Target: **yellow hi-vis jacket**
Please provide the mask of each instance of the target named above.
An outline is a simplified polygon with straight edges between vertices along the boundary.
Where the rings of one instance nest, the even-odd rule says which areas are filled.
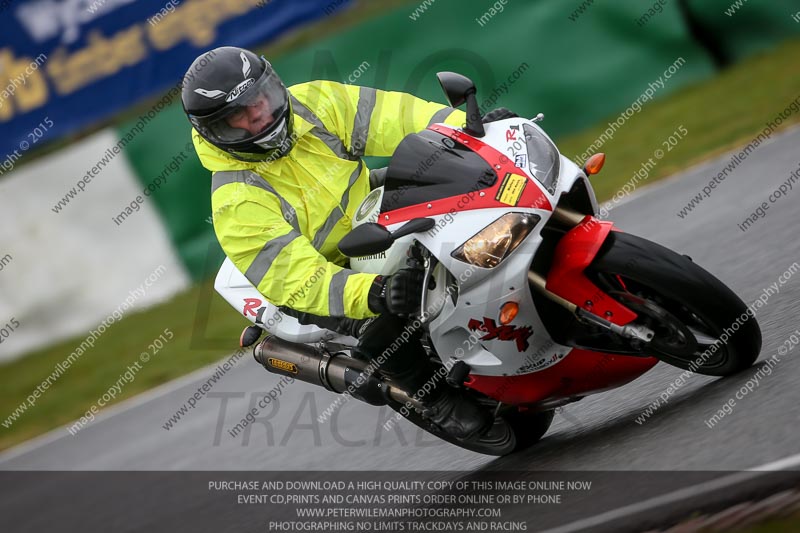
[[[441,121],[458,127],[466,121],[464,112],[405,94],[324,81],[313,81],[290,87],[296,144],[287,156],[257,163],[240,161],[202,139],[195,130],[191,136],[202,165],[212,173],[212,212],[214,229],[224,252],[267,300],[274,304],[317,315],[360,319],[376,315],[367,306],[368,291],[376,275],[355,272],[345,267],[348,259],[338,251],[337,244],[350,229],[353,216],[369,189],[368,170],[361,159],[363,155],[390,156],[404,137]]]

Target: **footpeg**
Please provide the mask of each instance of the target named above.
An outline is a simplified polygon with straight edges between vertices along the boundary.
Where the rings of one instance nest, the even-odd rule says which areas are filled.
[[[460,388],[463,387],[465,381],[469,375],[471,369],[469,365],[459,359],[451,368],[446,377],[446,383],[452,387]]]
[[[261,336],[263,332],[262,328],[255,326],[247,326],[243,331],[240,337],[240,346],[242,348],[251,346],[257,342]]]

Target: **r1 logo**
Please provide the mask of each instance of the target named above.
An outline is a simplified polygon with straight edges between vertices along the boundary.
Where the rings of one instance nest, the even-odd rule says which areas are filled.
[[[262,300],[255,298],[244,298],[243,316],[247,316],[249,314],[254,317],[256,317],[258,313],[258,308],[262,307]]]

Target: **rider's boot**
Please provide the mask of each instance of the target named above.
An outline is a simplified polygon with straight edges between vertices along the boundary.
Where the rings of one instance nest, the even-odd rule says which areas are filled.
[[[470,439],[486,431],[492,424],[493,420],[488,410],[464,392],[450,387],[445,381],[444,367],[437,369],[429,359],[419,339],[419,331],[410,331],[404,321],[390,315],[383,315],[370,323],[360,337],[359,345],[354,351],[354,357],[375,360],[382,375],[411,396],[417,399],[424,407],[423,415],[446,433],[460,439]],[[401,342],[396,340],[404,337],[408,340]]]
[[[472,398],[460,391],[444,385],[439,388],[443,390],[438,398],[432,398],[428,401],[422,401],[427,410],[422,414],[447,433],[464,440],[468,440],[482,434],[491,427],[493,420],[487,409],[481,406]]]

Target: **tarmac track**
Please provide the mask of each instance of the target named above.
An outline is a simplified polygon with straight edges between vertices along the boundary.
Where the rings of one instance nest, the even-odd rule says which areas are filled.
[[[566,406],[540,444],[522,453],[498,459],[467,452],[426,435],[404,421],[388,432],[381,427],[394,412],[349,401],[328,424],[314,420],[336,397],[310,385],[295,383],[283,389],[279,399],[260,411],[256,422],[236,438],[227,433],[265,393],[277,385],[280,377],[263,372],[247,355],[204,398],[168,432],[161,426],[213,372],[207,369],[113,409],[73,437],[63,429],[0,455],[0,470],[75,471],[292,471],[292,479],[321,479],[321,471],[435,471],[430,479],[467,480],[500,471],[533,472],[596,480],[592,492],[570,494],[568,504],[535,508],[516,507],[503,516],[503,520],[530,520],[528,531],[553,527],[729,473],[797,455],[800,364],[795,356],[800,347],[782,356],[772,372],[711,430],[705,424],[751,377],[798,327],[799,275],[789,279],[757,314],[764,341],[760,362],[751,370],[726,379],[694,376],[642,425],[634,420],[682,371],[661,364],[631,384]],[[620,228],[684,253],[725,282],[749,304],[800,258],[797,234],[800,196],[793,190],[770,206],[765,216],[744,233],[737,226],[800,166],[800,130],[795,129],[761,146],[683,220],[676,215],[729,160],[729,154],[647,188],[613,210],[609,216]],[[232,531],[264,531],[265,514],[241,511],[201,490],[196,498],[188,498],[187,479],[202,487],[212,474],[196,472],[177,479],[175,474],[142,474],[135,480],[159,480],[144,491],[137,481],[70,499],[76,474],[28,474],[4,472],[0,516],[10,517],[15,531],[41,531],[58,519],[62,525],[79,515],[86,524],[118,523],[116,530],[172,530],[189,517],[201,524],[224,519]]]

